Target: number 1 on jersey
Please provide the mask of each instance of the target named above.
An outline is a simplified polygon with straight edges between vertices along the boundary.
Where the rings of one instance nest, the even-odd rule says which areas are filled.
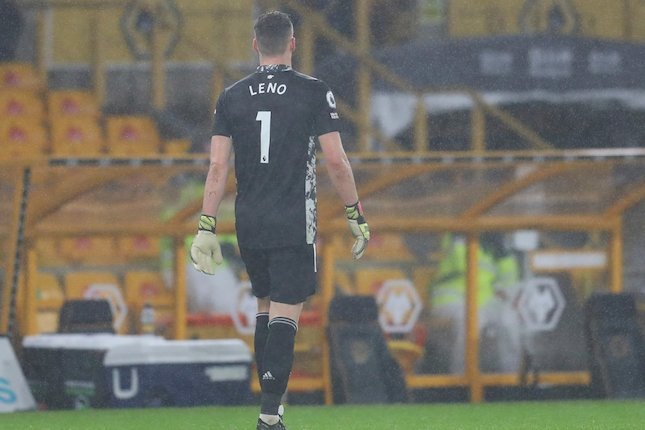
[[[269,163],[269,150],[270,142],[271,120],[271,111],[259,111],[256,117],[256,121],[260,121],[260,163],[267,164]]]

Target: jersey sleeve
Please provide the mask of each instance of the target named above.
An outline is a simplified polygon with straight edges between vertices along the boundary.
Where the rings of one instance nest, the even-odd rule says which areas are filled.
[[[322,82],[318,81],[319,85],[316,92],[315,101],[317,108],[313,130],[313,134],[316,136],[320,136],[327,133],[335,131],[339,131],[339,116],[337,110],[336,101],[332,92],[328,86]]]
[[[232,136],[231,129],[227,116],[226,105],[226,91],[224,91],[219,97],[217,102],[213,120],[212,131],[211,135],[213,136],[218,135],[230,137]]]

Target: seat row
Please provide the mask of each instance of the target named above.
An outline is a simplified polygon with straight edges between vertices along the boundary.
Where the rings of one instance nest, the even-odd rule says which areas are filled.
[[[91,92],[77,89],[49,90],[42,85],[31,65],[21,63],[0,63],[0,159],[8,159],[41,155],[65,156],[98,156],[104,154],[119,156],[137,156],[164,153],[184,153],[190,148],[190,142],[186,140],[163,141],[153,119],[145,115],[124,115],[102,116],[99,104]]]

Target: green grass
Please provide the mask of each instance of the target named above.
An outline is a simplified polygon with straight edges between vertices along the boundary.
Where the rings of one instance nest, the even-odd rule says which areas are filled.
[[[285,420],[289,430],[347,430],[376,429],[399,430],[430,429],[452,430],[463,429],[493,429],[497,430],[540,429],[556,430],[645,429],[645,401],[565,401],[559,402],[511,402],[474,405],[468,404],[432,404],[357,406],[287,406]],[[258,409],[254,407],[206,407],[202,408],[128,409],[110,409],[73,411],[24,412],[0,415],[0,429],[5,430],[230,430],[255,429]]]

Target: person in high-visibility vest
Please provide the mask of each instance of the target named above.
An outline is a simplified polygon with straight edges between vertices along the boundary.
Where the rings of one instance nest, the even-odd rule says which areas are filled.
[[[438,266],[436,274],[430,284],[429,299],[430,317],[444,329],[439,332],[430,332],[427,353],[431,353],[438,362],[444,362],[443,366],[433,366],[439,372],[463,373],[465,360],[465,310],[467,263],[467,249],[464,237],[447,234],[442,240],[442,258]],[[478,248],[477,295],[478,322],[481,336],[483,331],[509,322],[509,310],[513,314],[509,306],[501,304],[499,297],[503,297],[506,290],[516,284],[519,278],[519,266],[513,254],[500,252],[498,237],[482,234],[482,244]],[[491,348],[494,353],[496,363],[485,363],[487,355],[482,353],[484,367],[511,367],[515,364],[500,364],[501,362],[510,363],[515,348],[505,347],[505,351],[500,351],[496,343]],[[519,363],[519,343],[511,340],[511,344],[518,344],[517,362]],[[503,361],[498,359],[506,354]]]

